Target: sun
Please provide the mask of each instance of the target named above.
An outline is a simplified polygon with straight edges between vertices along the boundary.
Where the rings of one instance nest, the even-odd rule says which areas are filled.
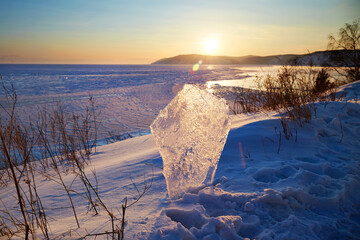
[[[218,48],[218,44],[216,40],[216,39],[211,38],[204,41],[204,47],[206,52],[209,53],[214,53]]]

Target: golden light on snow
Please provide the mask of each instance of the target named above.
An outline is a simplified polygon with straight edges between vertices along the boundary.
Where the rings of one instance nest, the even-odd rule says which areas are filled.
[[[214,88],[213,90],[212,85],[210,82],[207,82],[207,91],[211,93],[214,92]]]
[[[206,52],[209,53],[214,53],[218,48],[218,44],[217,40],[213,38],[210,38],[205,41],[204,42],[204,47]]]

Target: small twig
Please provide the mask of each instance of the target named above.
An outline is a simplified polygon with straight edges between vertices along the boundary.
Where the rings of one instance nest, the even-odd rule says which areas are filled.
[[[343,126],[341,121],[339,117],[338,115],[338,117],[340,124],[341,134],[341,138],[339,142],[340,144],[343,140],[344,132],[343,130]]]

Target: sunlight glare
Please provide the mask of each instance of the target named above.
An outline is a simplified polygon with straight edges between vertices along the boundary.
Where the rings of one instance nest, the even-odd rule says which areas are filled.
[[[217,50],[218,46],[218,44],[216,40],[217,39],[209,38],[211,39],[207,39],[204,43],[204,46],[207,53],[213,53]]]
[[[196,63],[195,66],[194,64],[192,69],[194,72],[199,70],[200,66],[200,64]]]

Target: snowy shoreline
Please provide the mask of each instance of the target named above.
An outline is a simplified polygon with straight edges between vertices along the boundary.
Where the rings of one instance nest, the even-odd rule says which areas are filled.
[[[360,235],[360,181],[359,177],[360,143],[360,107],[357,96],[360,91],[360,81],[341,87],[339,94],[343,97],[334,102],[316,102],[317,112],[311,123],[300,126],[293,124],[294,134],[289,140],[282,139],[278,154],[279,142],[277,132],[282,127],[275,113],[268,113],[233,115],[231,129],[217,168],[213,184],[193,192],[184,194],[179,200],[173,201],[168,200],[165,180],[162,174],[162,160],[151,134],[97,147],[97,153],[92,155],[88,171],[95,168],[99,184],[98,188],[106,204],[114,209],[120,208],[126,196],[130,200],[137,195],[134,183],[140,188],[144,182],[152,181],[152,187],[137,204],[127,210],[126,220],[125,237],[129,239],[301,239],[357,239]],[[52,239],[76,239],[88,233],[96,233],[110,230],[110,223],[107,215],[104,211],[95,216],[86,211],[87,201],[79,196],[74,194],[74,200],[78,209],[81,228],[77,229],[63,191],[53,182],[38,175],[38,191],[48,215],[53,216],[49,221]],[[10,210],[15,202],[12,186],[1,187],[0,198]],[[81,191],[81,184],[75,180],[73,187]],[[66,181],[72,182],[71,175],[66,175]]]

